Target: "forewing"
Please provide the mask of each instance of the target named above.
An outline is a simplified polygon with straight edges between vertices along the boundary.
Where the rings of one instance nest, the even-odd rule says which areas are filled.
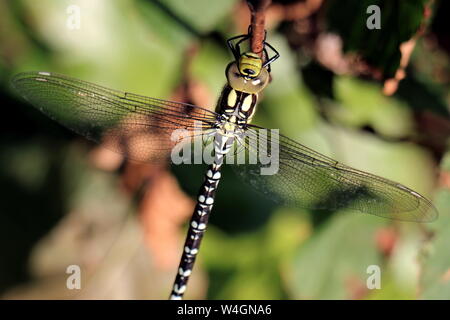
[[[201,135],[203,130],[210,128],[216,119],[216,114],[212,111],[188,104],[157,99],[110,89],[94,84],[73,78],[53,73],[43,72],[29,72],[17,74],[13,79],[12,83],[16,90],[33,105],[39,109],[45,114],[72,130],[113,150],[123,154],[130,159],[141,161],[152,161],[158,159],[165,159],[175,144],[180,142],[177,137],[187,138]]]

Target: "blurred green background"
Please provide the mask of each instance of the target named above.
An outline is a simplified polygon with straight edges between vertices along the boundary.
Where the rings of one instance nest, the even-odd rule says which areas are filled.
[[[449,3],[445,1],[363,1],[359,0],[309,1],[274,1],[267,13],[267,39],[282,55],[272,66],[272,82],[264,92],[254,123],[276,129],[305,145],[352,166],[400,182],[432,199],[441,215],[437,221],[427,224],[405,223],[352,212],[309,211],[279,206],[238,180],[231,168],[225,168],[212,216],[186,297],[196,299],[450,299],[450,157],[449,146],[450,66]],[[49,299],[64,298],[107,299],[167,299],[181,252],[186,225],[206,167],[200,165],[168,166],[129,163],[78,136],[49,119],[21,99],[10,87],[10,77],[18,72],[35,70],[57,72],[112,88],[159,98],[183,101],[213,108],[225,80],[224,69],[232,57],[225,44],[226,38],[246,32],[250,14],[245,1],[175,0],[95,0],[0,1],[0,93],[2,103],[0,149],[0,297],[5,298]],[[82,290],[66,289],[67,266],[80,265],[82,272]],[[366,7],[376,3],[381,9],[381,30],[368,30]],[[381,289],[368,289],[366,284],[371,264],[381,268]],[[80,27],[71,28],[76,18],[79,11]]]

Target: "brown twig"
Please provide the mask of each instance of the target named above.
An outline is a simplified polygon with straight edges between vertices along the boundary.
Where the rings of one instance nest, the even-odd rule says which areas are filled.
[[[251,13],[251,28],[252,32],[250,42],[252,52],[257,53],[262,57],[263,53],[264,46],[265,32],[265,12],[271,3],[271,0],[246,0]]]

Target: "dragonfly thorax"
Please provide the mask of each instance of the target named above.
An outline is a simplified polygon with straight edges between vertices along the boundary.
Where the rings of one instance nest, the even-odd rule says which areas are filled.
[[[236,90],[228,84],[222,92],[221,97],[219,100],[218,106],[216,111],[221,115],[221,119],[225,119],[227,121],[241,126],[246,124],[246,123],[250,122],[256,110],[256,106],[258,98],[258,95],[255,93],[248,93],[241,91]]]
[[[244,132],[245,130],[245,126],[247,122],[246,119],[244,119],[240,118],[235,115],[230,115],[222,114],[218,121],[217,126],[218,130],[219,130],[221,135],[232,137],[238,136]]]

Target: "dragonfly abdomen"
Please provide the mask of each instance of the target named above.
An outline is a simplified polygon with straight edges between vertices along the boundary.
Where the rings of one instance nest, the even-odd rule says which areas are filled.
[[[209,167],[205,175],[205,178],[197,197],[197,201],[194,212],[189,224],[189,231],[183,249],[184,250],[170,298],[172,300],[177,300],[181,299],[187,286],[188,281],[192,271],[202,238],[206,230],[210,214],[212,210],[217,189],[221,176],[221,168],[224,162],[224,157],[229,151],[234,141],[234,137],[224,136],[216,133],[214,144],[215,156],[214,161]]]

